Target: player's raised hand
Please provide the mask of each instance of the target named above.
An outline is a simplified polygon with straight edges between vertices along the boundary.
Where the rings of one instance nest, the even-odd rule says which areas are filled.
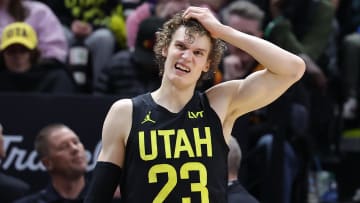
[[[223,26],[217,18],[212,12],[210,9],[203,7],[196,7],[192,6],[188,8],[187,8],[184,13],[183,16],[185,20],[191,19],[192,18],[197,20],[210,32],[211,36],[215,38],[219,38],[220,36],[219,30],[220,32],[219,26]]]

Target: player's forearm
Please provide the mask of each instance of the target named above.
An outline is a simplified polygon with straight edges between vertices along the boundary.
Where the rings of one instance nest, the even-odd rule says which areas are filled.
[[[228,26],[223,26],[221,29],[221,38],[225,41],[245,51],[254,57],[257,61],[263,65],[270,71],[275,74],[294,77],[298,79],[302,76],[305,69],[305,64],[301,58],[263,39],[240,32]]]
[[[104,162],[98,161],[92,175],[91,182],[84,201],[86,203],[104,203],[111,202],[113,198],[113,195],[117,186],[118,186],[122,171],[120,167],[110,162]]]

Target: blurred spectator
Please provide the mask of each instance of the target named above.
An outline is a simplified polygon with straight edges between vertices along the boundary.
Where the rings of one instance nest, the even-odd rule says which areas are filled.
[[[241,150],[239,145],[237,141],[234,137],[231,136],[228,145],[229,149],[228,158],[228,203],[242,203],[240,202],[249,203],[259,203],[252,195],[248,193],[246,189],[241,185],[238,179],[238,170],[240,169],[241,157]]]
[[[341,39],[345,36],[349,34],[354,33],[357,31],[360,24],[360,0],[332,0],[335,5],[336,7],[337,5],[337,12],[336,14],[339,21],[341,34],[340,34]]]
[[[360,0],[354,0],[350,1],[341,1],[338,10],[338,17],[340,22],[341,34],[341,42],[340,40],[342,51],[339,53],[341,58],[340,60],[342,69],[342,75],[344,79],[346,87],[345,97],[345,102],[343,106],[343,118],[349,121],[355,121],[353,122],[346,122],[345,128],[357,127],[360,123],[358,122],[360,117],[359,99],[360,97]]]
[[[135,44],[136,38],[137,33],[140,22],[150,16],[154,15],[161,18],[167,19],[177,12],[186,8],[190,5],[199,6],[205,6],[209,8],[217,14],[221,9],[229,0],[214,0],[210,1],[202,0],[156,0],[154,1],[145,1],[139,6],[130,13],[126,19],[127,41],[128,48],[133,49]]]
[[[303,59],[315,66],[307,67],[307,74],[311,81],[313,88],[319,89],[323,92],[326,88],[327,72],[330,72],[326,64],[322,64],[322,58],[325,53],[330,43],[336,43],[335,41],[331,40],[334,29],[333,25],[334,15],[334,9],[329,0],[306,0],[302,1],[290,0],[252,0],[260,4],[267,14],[266,27],[264,34],[265,38],[286,49],[292,52],[292,53],[301,54],[307,58]]]
[[[45,167],[50,177],[50,182],[48,186],[42,190],[34,194],[26,196],[14,202],[18,203],[45,202],[82,202],[87,188],[85,178],[85,174],[87,166],[86,153],[83,145],[76,133],[68,127],[62,124],[51,124],[41,129],[35,140],[35,148],[41,161]]]
[[[359,107],[360,87],[360,24],[359,26],[359,31],[345,36],[342,42],[343,50],[341,54],[342,58],[342,64],[344,80],[346,83],[347,90],[346,95],[347,97],[344,104],[343,109],[343,118],[351,120],[358,120],[360,111]]]
[[[198,6],[207,7],[211,9],[211,10],[217,14],[220,14],[218,13],[222,11],[220,10],[228,4],[228,3],[232,1],[233,0],[214,0],[210,1],[206,0],[189,0],[191,5]]]
[[[100,78],[99,84],[96,88],[96,92],[106,94],[113,94],[122,97],[131,97],[150,91],[154,90],[160,86],[161,78],[159,74],[159,70],[155,62],[155,56],[153,50],[153,46],[156,39],[156,33],[163,24],[164,20],[158,17],[153,16],[146,19],[141,22],[134,51],[126,50],[121,51],[114,56]]]
[[[133,11],[129,15],[126,20],[127,42],[128,47],[130,50],[134,49],[135,44],[140,23],[145,19],[151,16],[156,16],[160,18],[167,19],[177,12],[186,8],[190,5],[189,0],[157,0],[155,4],[155,2],[146,1],[139,6]]]
[[[307,127],[307,109],[296,101],[294,96],[298,89],[296,84],[272,104],[266,107],[247,114],[237,119],[231,134],[238,139],[243,153],[243,164],[240,170],[240,179],[247,189],[262,202],[271,202],[278,198],[278,200],[284,203],[288,203],[292,202],[293,188],[294,181],[299,169],[298,166],[298,158],[291,143],[296,137],[305,135]],[[224,23],[245,33],[258,37],[263,37],[262,24],[264,17],[264,12],[254,4],[248,1],[235,1],[223,9],[222,16]],[[263,69],[263,66],[247,53],[228,44],[228,53],[223,60],[223,77],[225,81],[244,78],[250,74],[258,70]],[[268,184],[276,184],[278,189],[275,194],[266,195],[275,191],[269,192]],[[274,167],[279,167],[281,171],[274,171]]]
[[[68,73],[61,66],[55,65],[51,66],[37,63],[39,59],[38,40],[35,30],[28,24],[23,22],[17,22],[10,24],[4,28],[2,35],[0,47],[0,91],[7,92],[32,92],[55,93],[71,93],[75,92],[75,86]]]
[[[252,0],[255,2],[266,12],[267,18],[265,23],[268,23],[265,30],[265,38],[269,39],[285,47],[294,53],[306,53],[308,56],[316,62],[324,52],[326,48],[330,34],[333,30],[332,26],[332,22],[334,18],[334,9],[329,0],[306,0],[302,1],[290,0]]]
[[[342,82],[339,76],[336,62],[332,61],[337,57],[336,45],[337,46],[336,36],[334,36],[338,31],[335,22],[335,6],[328,0],[306,0],[302,1],[290,0],[263,0],[269,19],[264,33],[266,39],[291,52],[302,56],[307,66],[306,73],[300,83],[304,84],[305,90],[301,103],[306,105],[309,110],[310,125],[309,129],[311,141],[311,149],[321,156],[327,156],[334,152],[336,148],[339,132],[338,112],[342,90],[341,91]],[[253,0],[257,2],[262,0]]]
[[[145,1],[143,0],[120,0],[123,6],[123,11],[125,19],[127,18],[129,14],[133,11],[140,5]],[[148,1],[156,3],[157,0],[148,0]]]
[[[29,185],[23,181],[17,178],[7,175],[0,169],[0,192],[1,190],[0,198],[0,202],[3,203],[11,203],[16,199],[20,198],[28,193],[30,189]],[[0,125],[0,160],[6,157],[6,152],[3,134],[3,128],[1,124]]]
[[[66,36],[71,46],[78,43],[83,43],[90,49],[92,62],[92,71],[93,85],[96,82],[99,75],[106,64],[111,58],[115,49],[121,49],[126,47],[126,39],[125,22],[122,10],[122,6],[120,2],[116,0],[90,1],[83,1],[51,0],[46,0],[47,3],[53,10],[59,18],[64,28]]]
[[[228,25],[240,31],[257,37],[262,38],[263,34],[262,29],[262,24],[264,16],[263,11],[253,4],[249,2],[245,1],[238,1],[237,3],[233,3],[224,8],[222,12],[222,17],[224,22]],[[224,57],[223,62],[223,78],[226,82],[228,80],[244,78],[252,72],[258,70],[263,69],[262,65],[257,62],[254,58],[244,51],[239,49],[235,47],[228,43],[228,54]]]
[[[40,59],[52,60],[54,59],[65,64],[68,49],[68,45],[62,28],[60,23],[58,19],[48,6],[40,2],[35,1],[19,0],[0,0],[0,32],[1,34],[5,26],[11,23],[18,21],[24,21],[31,25],[35,30],[38,36],[39,42],[38,47],[40,51]]]

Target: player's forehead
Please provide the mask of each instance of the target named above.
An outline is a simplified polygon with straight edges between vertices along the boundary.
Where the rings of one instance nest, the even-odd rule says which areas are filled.
[[[175,42],[183,43],[194,48],[200,49],[204,50],[209,51],[211,47],[211,41],[209,36],[202,34],[202,35],[195,31],[196,32],[189,32],[188,28],[184,27],[185,26],[180,26],[175,32],[173,35],[172,40],[172,42],[177,43]]]

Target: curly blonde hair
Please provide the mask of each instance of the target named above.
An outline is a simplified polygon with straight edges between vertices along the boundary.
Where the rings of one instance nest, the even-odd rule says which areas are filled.
[[[203,27],[201,23],[194,19],[184,20],[183,15],[183,11],[177,13],[163,25],[161,29],[157,33],[156,42],[154,46],[154,49],[156,60],[159,66],[160,75],[163,75],[164,69],[164,65],[166,58],[162,54],[162,50],[169,47],[174,33],[183,25],[186,29],[186,36],[188,40],[192,40],[194,35],[197,34],[200,36],[207,36],[210,40],[211,44],[211,48],[210,52],[208,56],[208,60],[210,60],[209,71],[202,74],[201,79],[205,80],[213,77],[215,70],[217,70],[220,63],[226,47],[225,43],[222,40],[211,37],[210,33]]]

